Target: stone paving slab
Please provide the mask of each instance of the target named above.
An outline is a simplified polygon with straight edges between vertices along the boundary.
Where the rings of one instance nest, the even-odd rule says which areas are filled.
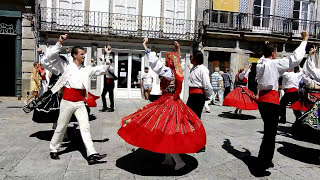
[[[0,180],[7,179],[15,180],[20,179],[54,180],[73,179],[81,180],[94,179],[186,179],[200,180],[207,179],[318,179],[320,175],[320,148],[319,144],[300,140],[296,140],[292,138],[289,130],[293,119],[293,114],[291,110],[287,110],[287,118],[290,122],[284,125],[279,125],[274,161],[275,167],[268,170],[271,174],[267,176],[258,178],[252,175],[245,163],[241,158],[249,153],[253,156],[257,156],[263,133],[263,123],[258,111],[243,111],[244,117],[237,119],[232,115],[234,108],[230,107],[211,106],[211,113],[203,113],[202,118],[207,134],[207,147],[204,153],[184,155],[183,158],[191,169],[187,172],[180,174],[173,171],[168,167],[160,166],[162,156],[150,153],[128,144],[116,134],[121,124],[121,118],[134,112],[150,102],[140,99],[116,99],[116,111],[111,113],[106,112],[102,113],[98,111],[101,107],[101,100],[99,99],[97,108],[90,109],[97,119],[90,121],[92,137],[96,150],[107,155],[101,164],[89,166],[84,158],[85,150],[79,132],[79,127],[72,125],[78,123],[71,123],[68,128],[69,142],[64,142],[61,151],[60,160],[51,160],[49,156],[49,144],[53,131],[50,124],[37,124],[32,121],[32,113],[26,115],[21,108],[24,104],[20,101],[0,101]]]

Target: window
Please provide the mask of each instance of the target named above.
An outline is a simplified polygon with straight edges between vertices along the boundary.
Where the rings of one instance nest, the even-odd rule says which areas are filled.
[[[254,2],[254,6],[253,13],[254,11],[253,20],[253,26],[264,27],[268,28],[270,24],[270,15],[272,15],[273,11],[272,7],[273,3],[273,0],[255,0]]]
[[[184,34],[185,32],[185,27],[186,23],[185,18],[185,0],[166,0],[165,3],[165,12],[164,16],[166,19],[165,18],[165,23],[164,32],[167,33],[173,34],[177,33],[180,34]]]
[[[293,19],[297,19],[293,22],[293,30],[306,29],[307,25],[307,20],[309,20],[309,1],[300,1],[296,0],[294,1],[293,14]]]
[[[112,26],[117,32],[117,30],[122,33],[127,33],[130,31],[137,31],[138,29],[138,19],[136,15],[138,15],[138,0],[114,0],[114,6],[113,13],[114,13],[111,20],[112,22]]]

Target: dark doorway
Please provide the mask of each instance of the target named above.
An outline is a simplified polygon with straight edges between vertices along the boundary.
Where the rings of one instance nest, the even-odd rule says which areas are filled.
[[[0,96],[15,96],[15,78],[16,80],[15,73],[16,72],[15,67],[16,63],[15,62],[15,40],[16,36],[12,35],[0,35],[0,39],[1,39],[3,43],[0,43],[0,46],[2,57],[1,56],[2,65],[0,73],[0,83],[2,88],[0,88]]]
[[[209,61],[208,68],[211,75],[214,71],[214,68],[217,67],[218,67],[223,71],[228,67],[229,69],[230,65],[230,60],[231,54],[230,52],[214,51],[210,51],[209,54]]]

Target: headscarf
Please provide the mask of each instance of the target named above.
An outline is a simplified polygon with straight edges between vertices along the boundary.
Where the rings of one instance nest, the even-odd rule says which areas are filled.
[[[174,71],[175,77],[175,79],[183,80],[183,74],[181,66],[180,58],[181,57],[176,54],[178,53],[172,52],[167,52],[166,55],[166,66],[170,68]]]

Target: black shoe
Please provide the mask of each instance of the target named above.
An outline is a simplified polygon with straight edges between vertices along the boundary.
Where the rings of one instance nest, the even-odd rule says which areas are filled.
[[[51,159],[57,160],[60,159],[58,153],[56,152],[50,152],[50,155]]]
[[[104,108],[103,108],[98,111],[102,112],[106,112],[108,110]]]
[[[108,112],[114,112],[114,109],[109,108],[107,111]]]
[[[93,154],[88,157],[87,160],[89,165],[91,165],[99,163],[99,159],[100,160],[106,157],[108,155],[106,154],[100,154],[96,153],[98,154]]]
[[[206,148],[205,146],[204,148],[203,148],[196,153],[205,152]]]
[[[279,119],[279,123],[284,124],[286,123],[286,120],[281,118]]]

